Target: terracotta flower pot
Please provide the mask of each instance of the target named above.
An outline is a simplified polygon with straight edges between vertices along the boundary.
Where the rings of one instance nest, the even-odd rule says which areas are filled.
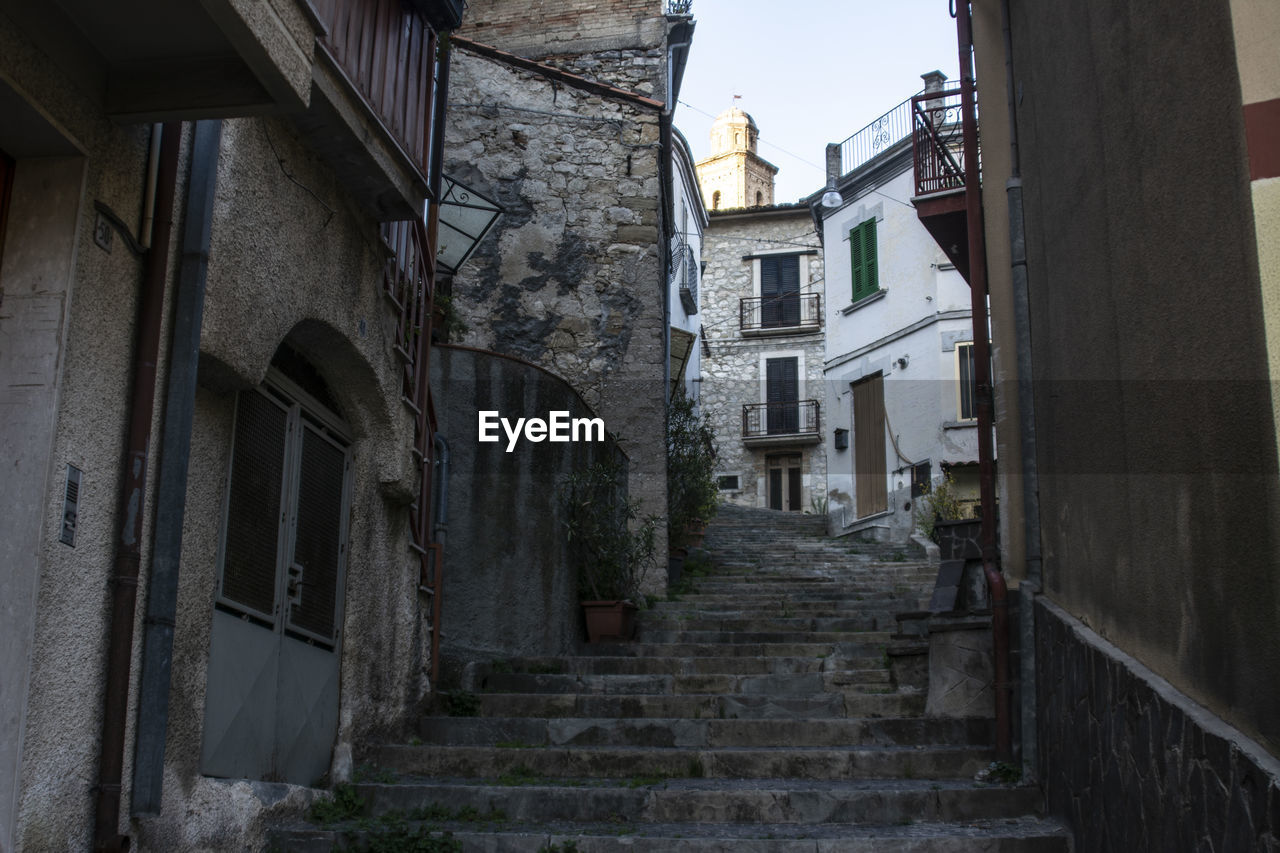
[[[581,602],[585,617],[589,642],[618,641],[629,641],[635,636],[635,615],[638,609],[632,602],[624,600],[614,601],[585,601]]]

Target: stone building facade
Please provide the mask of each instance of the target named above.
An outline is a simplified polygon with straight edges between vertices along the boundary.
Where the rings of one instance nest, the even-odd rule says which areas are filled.
[[[452,286],[454,307],[468,330],[456,342],[519,357],[567,379],[619,439],[630,460],[630,488],[648,513],[666,513],[665,423],[666,388],[665,245],[661,204],[663,103],[457,37],[451,82],[451,118],[448,128],[445,173],[501,203],[505,214]],[[544,413],[520,411],[510,415],[546,417]]]
[[[725,502],[795,511],[814,511],[821,508],[826,491],[826,457],[821,437],[825,428],[822,387],[824,346],[821,307],[824,291],[823,263],[817,235],[806,205],[783,205],[744,210],[712,212],[704,243],[705,274],[703,279],[702,320],[709,353],[702,360],[702,406],[716,430],[718,446],[717,475]]]
[[[696,164],[698,178],[709,210],[721,210],[774,205],[774,178],[778,169],[757,154],[759,130],[753,118],[736,106],[720,114],[714,121],[711,132],[711,155]]]

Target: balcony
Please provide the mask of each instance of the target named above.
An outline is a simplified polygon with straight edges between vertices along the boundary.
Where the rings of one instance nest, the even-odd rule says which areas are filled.
[[[747,446],[795,445],[817,443],[821,440],[819,419],[820,409],[819,400],[805,400],[744,404],[742,418],[742,438]]]
[[[680,235],[672,240],[671,253],[670,278],[672,282],[678,283],[678,293],[681,305],[687,315],[698,314],[698,279],[699,275],[698,260],[692,249]]]
[[[913,124],[912,137],[915,195],[912,200],[920,220],[965,279],[969,280],[969,270],[964,169],[966,153],[963,142],[963,127],[961,119],[961,90],[958,86],[925,92],[911,99]]]
[[[426,196],[437,52],[437,33],[431,22],[447,23],[453,19],[450,0],[408,3],[397,0],[313,0],[314,8],[326,31],[317,44],[310,109],[297,120],[313,146],[345,177],[350,190],[374,217],[383,221],[412,219],[422,216],[422,203]]]
[[[777,296],[744,298],[740,300],[740,329],[745,336],[755,336],[797,334],[817,331],[821,326],[820,293],[802,294],[797,292]]]

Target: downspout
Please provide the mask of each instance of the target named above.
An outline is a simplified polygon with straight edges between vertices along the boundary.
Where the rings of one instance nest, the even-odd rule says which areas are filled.
[[[979,464],[980,472],[982,564],[991,597],[995,691],[996,758],[1008,762],[1012,756],[1009,668],[1009,630],[1007,585],[997,564],[996,504],[994,470],[993,415],[993,391],[991,382],[985,241],[978,149],[972,28],[969,0],[961,0],[956,6],[963,131],[966,215],[970,276],[975,378],[977,387]]]
[[[99,775],[95,793],[94,851],[120,851],[128,849],[129,837],[118,834],[123,757],[142,532],[146,482],[166,274],[182,128],[181,122],[166,122],[163,127],[155,210],[155,232],[147,256],[140,288],[129,424],[119,492],[119,531],[111,579],[111,602],[99,761]]]
[[[444,547],[448,529],[448,495],[450,468],[450,454],[447,440],[437,432],[433,437],[433,441],[436,451],[436,464],[438,468],[438,487],[437,491],[439,498],[435,506],[435,516],[432,536],[433,541]]]
[[[660,284],[662,291],[663,321],[663,388],[665,409],[669,415],[671,399],[671,369],[670,365],[672,308],[671,304],[672,268],[671,245],[674,228],[674,195],[670,188],[674,179],[672,166],[671,113],[664,111],[660,116],[660,145],[661,157],[659,193],[665,227],[659,228]]]
[[[423,250],[431,253],[431,280],[428,284],[430,297],[426,306],[418,339],[419,399],[422,405],[419,421],[421,432],[432,431],[431,441],[423,444],[423,461],[419,499],[425,508],[421,534],[429,539],[433,534],[430,526],[433,476],[434,450],[438,441],[446,450],[444,473],[447,479],[447,443],[432,430],[429,383],[430,328],[434,307],[437,244],[449,78],[452,50],[449,31],[439,35],[437,60],[439,65],[435,98],[431,115],[431,146],[427,178],[430,201],[424,226],[426,245]],[[443,538],[433,550],[436,556],[433,577],[431,612],[430,683],[432,691],[438,690],[442,625],[443,573]],[[447,509],[447,495],[441,499]],[[438,518],[446,517],[437,509]]]
[[[196,122],[184,222],[184,237],[177,285],[156,496],[154,539],[144,624],[130,812],[133,816],[160,813],[171,680],[172,654],[191,439],[195,403],[200,340],[216,184],[221,125],[220,120]]]
[[[1009,0],[1001,0],[1001,8],[1009,118],[1011,176],[1006,186],[1008,200],[1018,393],[1024,514],[1025,556],[1025,579],[1021,582],[1019,596],[1021,739],[1023,779],[1033,780],[1038,772],[1035,627],[1034,599],[1043,589],[1035,412],[1028,279],[1016,107]]]

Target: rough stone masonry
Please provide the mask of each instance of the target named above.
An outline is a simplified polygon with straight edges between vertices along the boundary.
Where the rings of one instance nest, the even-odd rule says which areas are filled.
[[[660,104],[458,40],[451,83],[446,173],[501,203],[504,215],[453,283],[454,307],[467,328],[459,342],[511,355],[545,367],[569,381],[618,437],[631,462],[630,488],[647,513],[666,513],[663,280],[660,254]],[[514,411],[505,416],[541,414]],[[657,552],[665,554],[665,536]]]

